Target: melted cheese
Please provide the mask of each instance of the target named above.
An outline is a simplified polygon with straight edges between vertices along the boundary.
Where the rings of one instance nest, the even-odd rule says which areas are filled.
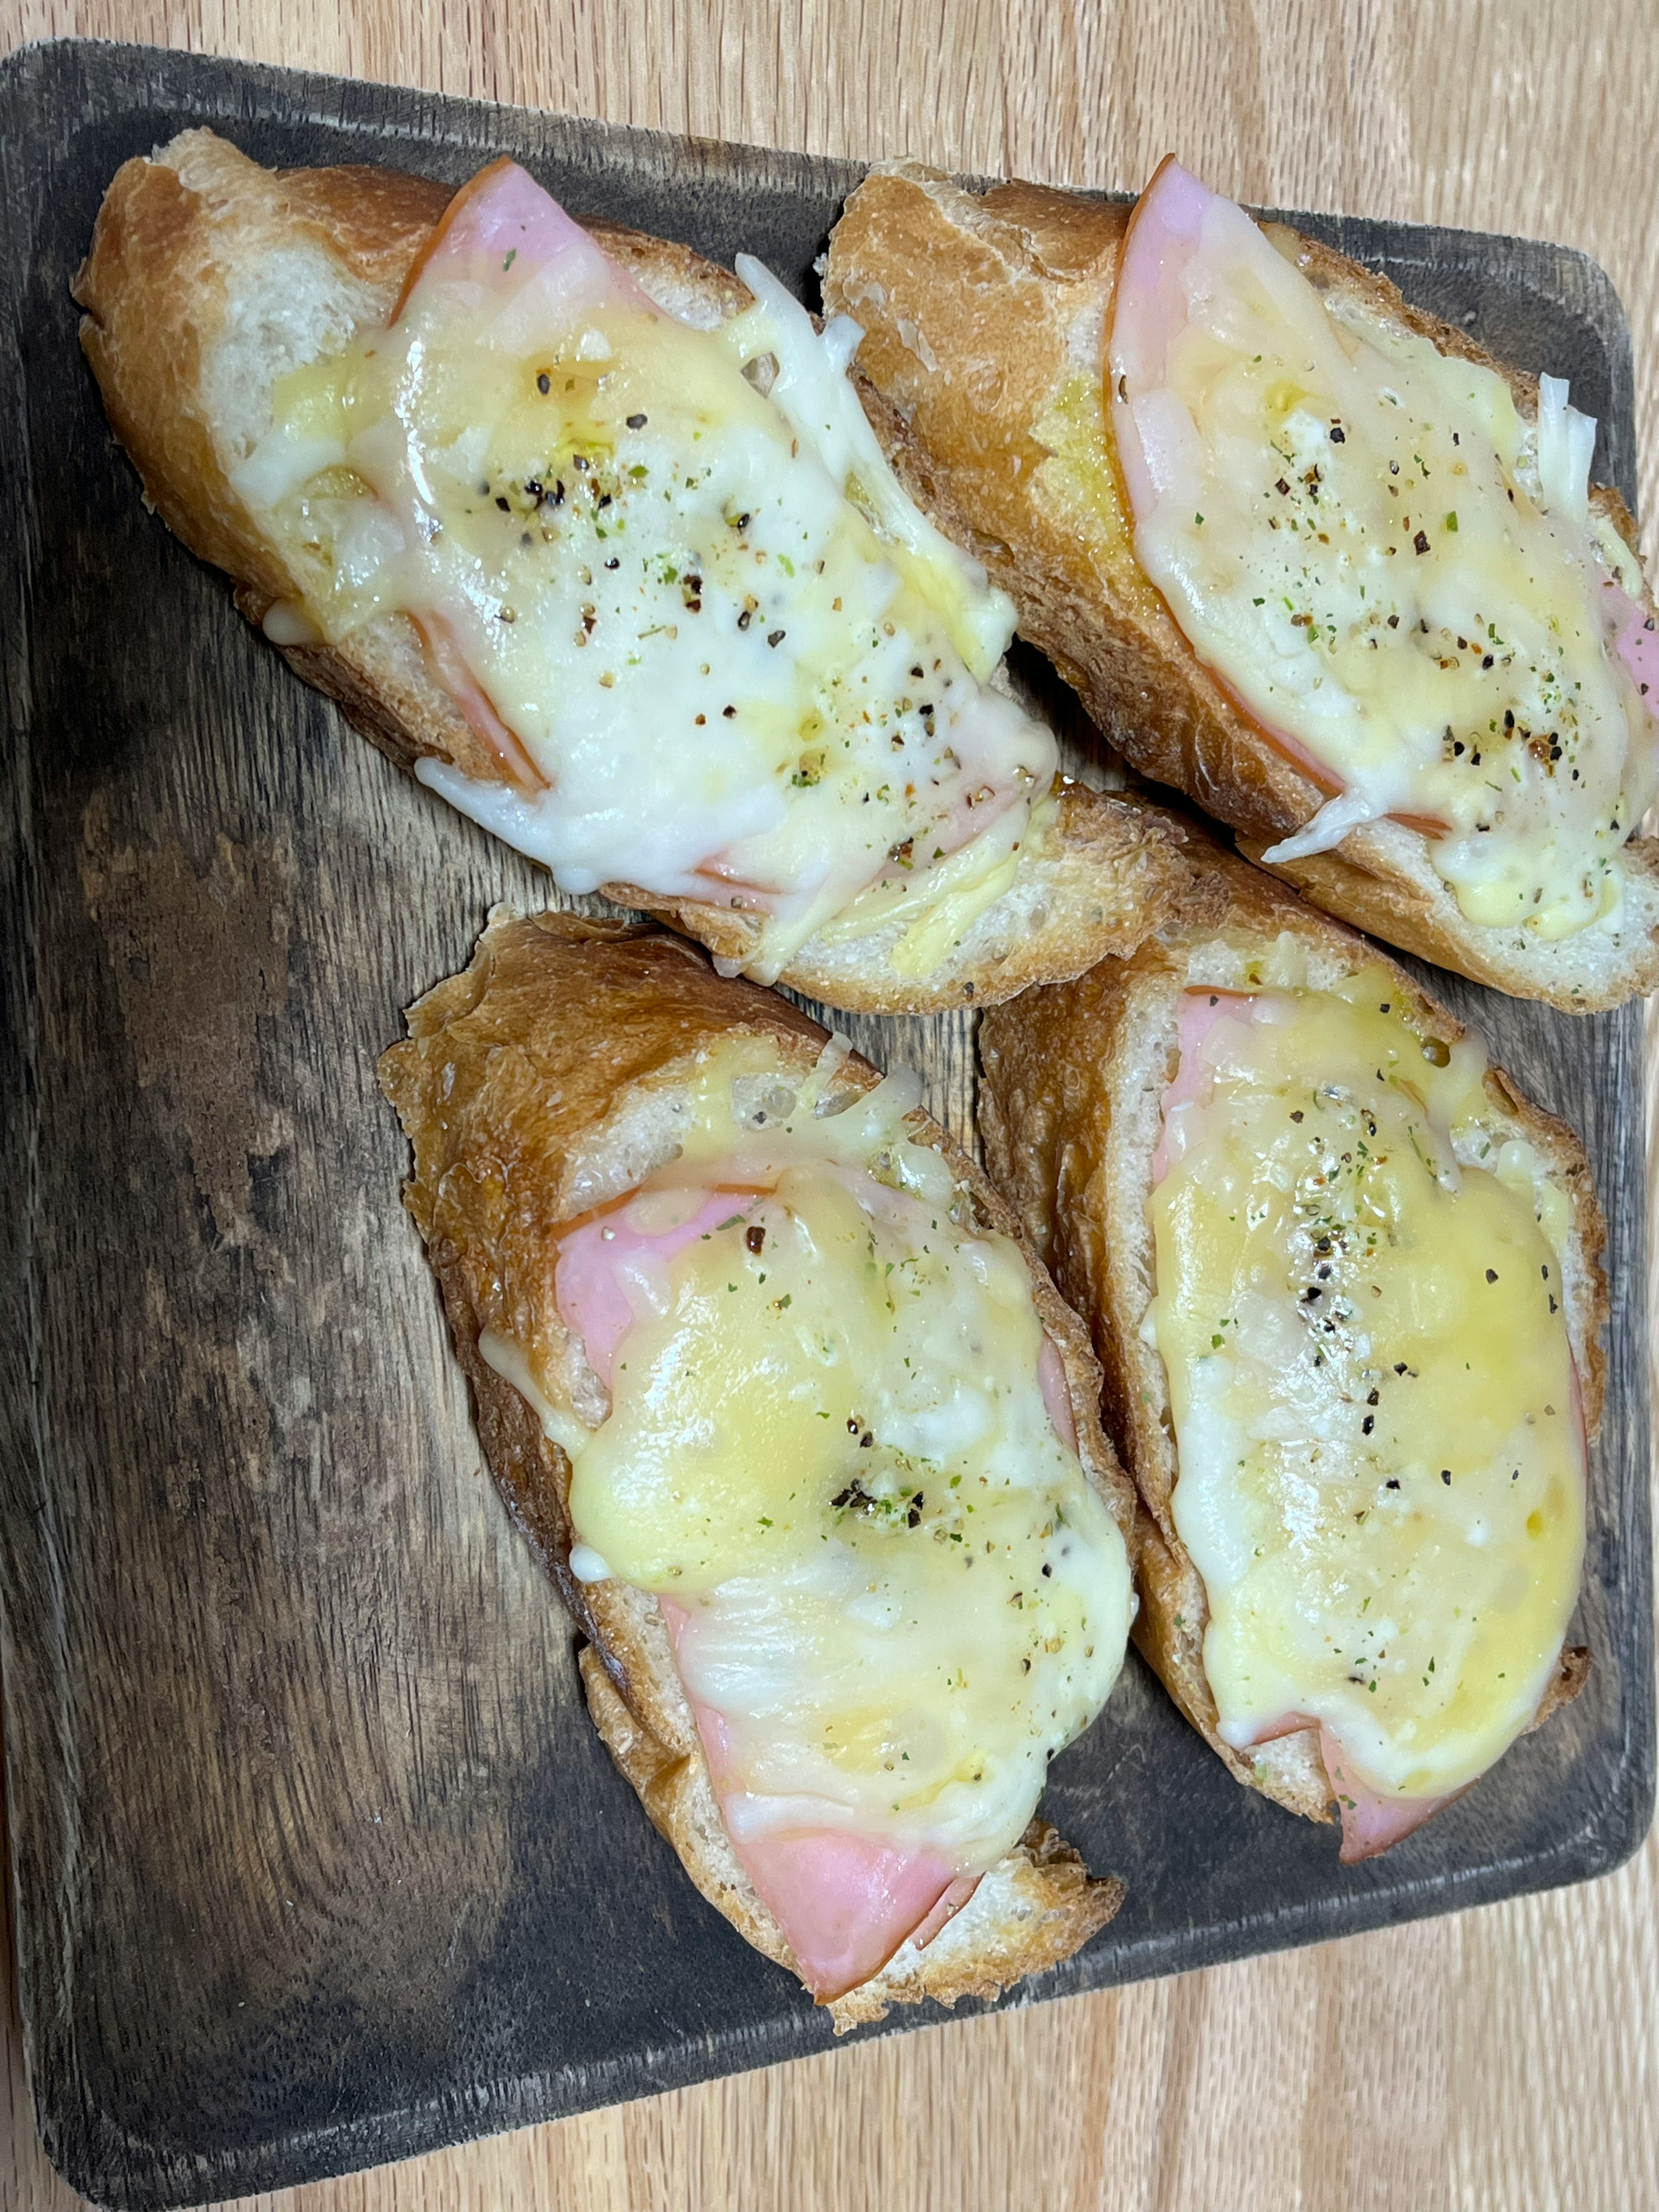
[[[612,1365],[611,1414],[594,1430],[558,1418],[556,1432],[574,1462],[570,1501],[586,1577],[608,1571],[688,1609],[677,1653],[689,1692],[722,1723],[734,1835],[813,1827],[929,1842],[962,1873],[979,1873],[1015,1843],[1035,1807],[1049,1759],[1094,1718],[1119,1674],[1133,1602],[1120,1530],[1051,1423],[1038,1374],[1044,1343],[1024,1257],[1007,1238],[974,1231],[945,1164],[902,1133],[914,1080],[852,1103],[833,1091],[833,1068],[798,1091],[781,1084],[763,1047],[738,1044],[706,1062],[682,1157],[627,1200],[615,1218],[655,1233],[693,1215],[714,1187],[733,1189],[731,1217],[685,1247],[645,1290]],[[507,1371],[523,1358],[492,1340],[486,1352]]]
[[[1173,1164],[1150,1200],[1158,1283],[1150,1327],[1168,1374],[1179,1462],[1172,1511],[1209,1596],[1204,1662],[1227,1741],[1246,1748],[1296,1714],[1324,1722],[1364,1783],[1400,1797],[1441,1797],[1475,1779],[1530,1721],[1557,1661],[1577,1590],[1584,1536],[1584,1467],[1577,1394],[1560,1296],[1565,1203],[1540,1204],[1541,1165],[1523,1142],[1499,1143],[1487,1127],[1479,1049],[1424,1044],[1388,1006],[1387,975],[1373,970],[1338,997],[1300,991],[1243,999],[1204,1038],[1196,1094],[1170,1110],[1166,1146]]]
[[[1429,843],[1433,864],[1470,920],[1563,937],[1616,914],[1622,878],[1618,854],[1655,794],[1655,730],[1618,647],[1641,583],[1615,530],[1586,504],[1594,424],[1565,405],[1565,387],[1547,379],[1537,423],[1521,419],[1504,380],[1488,368],[1451,357],[1340,294],[1320,294],[1243,212],[1177,173],[1147,193],[1156,244],[1163,197],[1176,244],[1157,282],[1131,283],[1109,344],[1114,420],[1136,506],[1135,550],[1189,640],[1258,721],[1338,793],[1306,830],[1269,855],[1287,860],[1333,847],[1352,828],[1389,814],[1443,827]]]
[[[769,981],[826,920],[879,927],[881,902],[992,830],[1008,846],[1054,778],[1054,739],[988,683],[1012,632],[1012,605],[922,517],[893,478],[844,373],[859,331],[844,319],[819,336],[803,308],[757,264],[744,264],[758,304],[720,331],[698,331],[658,310],[569,226],[565,281],[496,268],[487,288],[423,275],[392,328],[364,330],[344,352],[295,371],[276,391],[273,424],[236,479],[303,581],[302,619],[335,642],[387,611],[415,617],[444,681],[521,752],[520,773],[488,782],[428,760],[416,772],[441,794],[581,892],[611,881],[765,914],[765,938],[749,971]],[[954,931],[911,958],[936,966],[972,913],[956,892]],[[765,395],[745,372],[769,360],[776,368]]]

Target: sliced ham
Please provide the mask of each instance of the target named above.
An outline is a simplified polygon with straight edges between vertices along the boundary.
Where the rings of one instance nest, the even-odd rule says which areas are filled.
[[[542,327],[556,328],[599,307],[625,301],[654,313],[649,297],[530,174],[507,157],[483,169],[457,193],[410,270],[391,321],[429,312],[445,290],[465,285],[474,313],[480,301],[534,307]]]
[[[527,793],[544,792],[551,787],[502,718],[472,672],[448,617],[429,609],[411,619],[423,645],[428,666],[507,777]]]
[[[1608,580],[1603,588],[1613,597],[1615,649],[1632,679],[1650,717],[1659,716],[1659,631],[1646,605],[1631,597],[1616,580]]]
[[[605,1211],[561,1238],[555,1276],[555,1296],[561,1319],[582,1345],[589,1365],[608,1389],[611,1383],[616,1352],[626,1333],[645,1312],[665,1313],[668,1307],[668,1267],[675,1255],[690,1243],[747,1211],[760,1194],[753,1190],[715,1189],[701,1197],[687,1193],[685,1218],[676,1223],[642,1228],[631,1220],[632,1201]]]
[[[585,314],[623,302],[652,313],[659,312],[637,285],[526,171],[505,158],[483,171],[457,193],[408,273],[391,322],[491,319],[491,335],[506,347],[560,336]],[[512,785],[533,797],[550,785],[477,678],[451,611],[433,606],[411,614],[430,669]],[[397,514],[402,485],[382,482],[374,487]]]
[[[1320,1723],[1321,1758],[1338,1803],[1342,1827],[1341,1863],[1352,1864],[1378,1854],[1417,1829],[1463,1792],[1433,1797],[1408,1797],[1379,1793],[1361,1779],[1347,1763],[1340,1741],[1327,1725]]]
[[[826,2003],[880,1971],[908,1938],[923,1948],[974,1893],[978,1877],[959,1877],[937,1850],[854,1831],[806,1826],[732,1836],[733,1849],[758,1893],[782,1931],[815,1997]],[[749,1824],[732,1818],[750,1797],[733,1772],[728,1723],[719,1711],[690,1700],[715,1794],[729,1830],[746,1831]],[[677,1655],[690,1615],[687,1607],[662,1597],[659,1605]]]
[[[1339,1858],[1343,1864],[1355,1863],[1380,1853],[1420,1826],[1463,1792],[1428,1798],[1388,1796],[1376,1792],[1347,1766],[1339,1740],[1325,1724],[1305,1714],[1293,1712],[1258,1730],[1242,1748],[1254,1748],[1292,1735],[1318,1730],[1321,1760],[1338,1804],[1343,1838]]]
[[[829,2002],[879,1972],[908,1937],[930,1922],[955,1881],[954,1869],[935,1850],[838,1830],[766,1832],[736,1845],[738,1856],[790,1945],[806,1983],[820,2002]]]
[[[1170,156],[1165,159],[1135,205],[1124,240],[1112,305],[1108,342],[1108,396],[1117,453],[1133,518],[1139,526],[1164,499],[1201,491],[1202,469],[1194,427],[1187,409],[1165,384],[1170,348],[1188,323],[1191,295],[1202,283],[1191,265],[1199,258],[1278,269],[1278,257],[1243,210],[1210,190]],[[1291,733],[1261,718],[1220,670],[1211,670],[1237,709],[1268,744],[1328,797],[1341,795],[1345,780]],[[1401,812],[1392,817],[1428,836],[1443,836],[1448,825],[1438,817]]]
[[[814,1996],[826,2002],[877,1974],[907,1940],[923,1948],[971,1898],[980,1877],[960,1875],[940,1852],[924,1843],[818,1826],[747,1832],[749,1824],[732,1818],[748,1795],[734,1769],[727,1721],[717,1710],[691,1701],[715,1794],[732,1838],[734,1850],[787,1940]],[[689,1191],[665,1220],[640,1219],[632,1198],[582,1222],[560,1241],[554,1291],[561,1318],[582,1345],[590,1367],[609,1388],[622,1340],[642,1313],[667,1311],[670,1262],[688,1244],[747,1212],[763,1194],[728,1184],[699,1197]],[[1055,1432],[1075,1451],[1077,1433],[1063,1364],[1053,1340],[1044,1338],[1037,1377]],[[687,1607],[662,1597],[659,1607],[676,1653],[690,1615]],[[904,1202],[901,1195],[872,1183],[872,1198],[889,1206]]]
[[[1354,1864],[1390,1848],[1464,1793],[1461,1790],[1435,1797],[1407,1797],[1376,1791],[1350,1765],[1338,1737],[1326,1723],[1303,1713],[1291,1713],[1261,1729],[1240,1749],[1256,1747],[1301,1731],[1318,1729],[1322,1761],[1339,1807],[1342,1827],[1341,1863]],[[1152,1186],[1160,1184],[1182,1150],[1176,1118],[1182,1109],[1207,1104],[1212,1091],[1212,1074],[1202,1048],[1219,1022],[1229,1020],[1247,1024],[1259,1018],[1263,994],[1189,989],[1182,994],[1178,1012],[1177,1064],[1163,1097],[1163,1125],[1152,1163]],[[1574,1409],[1582,1438],[1584,1424],[1576,1364],[1571,1370]]]
[[[1162,1126],[1152,1164],[1152,1187],[1159,1186],[1179,1155],[1177,1109],[1207,1103],[1212,1090],[1212,1077],[1202,1054],[1202,1046],[1218,1020],[1231,1019],[1248,1024],[1255,1018],[1258,1000],[1254,994],[1224,991],[1206,992],[1188,991],[1182,994],[1178,1009],[1177,1061],[1172,1078],[1164,1094]]]

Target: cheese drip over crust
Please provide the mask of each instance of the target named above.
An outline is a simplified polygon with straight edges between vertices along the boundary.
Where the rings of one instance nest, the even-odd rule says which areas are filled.
[[[1384,1798],[1443,1802],[1488,1768],[1532,1719],[1558,1660],[1579,1586],[1585,1516],[1585,1443],[1560,1290],[1567,1203],[1531,1147],[1488,1129],[1480,1048],[1419,1038],[1393,1006],[1386,970],[1356,976],[1340,996],[1316,992],[1188,993],[1182,1001],[1181,1069],[1170,1091],[1152,1200],[1158,1285],[1149,1326],[1168,1374],[1179,1463],[1171,1509],[1209,1598],[1204,1656],[1224,1739],[1243,1751],[1299,1723],[1321,1723],[1349,1781]]]
[[[1659,668],[1637,564],[1615,528],[1587,500],[1595,423],[1566,405],[1566,386],[1545,378],[1536,421],[1522,419],[1505,380],[1486,367],[1449,357],[1352,297],[1316,290],[1255,222],[1170,162],[1142,197],[1126,242],[1108,347],[1112,426],[1135,521],[1135,553],[1194,647],[1270,738],[1333,796],[1305,830],[1268,854],[1286,860],[1332,848],[1356,826],[1391,815],[1428,831],[1433,863],[1469,920],[1561,939],[1616,913],[1622,880],[1620,852],[1655,795],[1656,728],[1644,698]]]
[[[748,971],[768,981],[825,921],[874,928],[918,908],[897,955],[900,968],[927,973],[1008,880],[1034,805],[1050,790],[1058,759],[1052,736],[988,684],[1013,630],[1012,604],[915,509],[893,477],[845,374],[860,332],[844,318],[819,335],[802,307],[757,262],[741,264],[757,305],[718,331],[698,330],[662,311],[522,170],[503,162],[462,193],[411,279],[392,323],[290,374],[276,390],[273,423],[235,478],[303,579],[303,608],[276,611],[285,636],[306,623],[333,642],[388,611],[415,620],[432,667],[501,765],[492,781],[423,760],[422,781],[580,892],[609,882],[765,915],[764,939]],[[952,927],[924,934],[929,871]]]
[[[561,1243],[559,1310],[605,1386],[607,1411],[591,1425],[544,1407],[544,1419],[571,1457],[576,1571],[591,1580],[613,1575],[664,1598],[732,1840],[751,1854],[769,1837],[836,1834],[929,1854],[948,1880],[980,1875],[1017,1842],[1036,1804],[1049,1759],[1099,1712],[1120,1671],[1133,1604],[1125,1542],[1077,1458],[1059,1360],[1036,1316],[1025,1259],[1009,1239],[978,1230],[944,1161],[903,1134],[915,1078],[894,1078],[862,1099],[835,1092],[832,1064],[797,1090],[767,1072],[765,1048],[734,1043],[705,1062],[680,1158]],[[485,1352],[524,1389],[524,1355],[492,1338]]]

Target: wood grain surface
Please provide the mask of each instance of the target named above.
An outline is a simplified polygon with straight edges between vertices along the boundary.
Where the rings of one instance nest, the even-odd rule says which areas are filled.
[[[1659,2203],[1659,1863],[1652,1838],[1625,1872],[1592,1887],[1163,1983],[937,2028],[258,2201],[289,2212],[415,2212],[415,2208],[890,2207],[1135,2207],[1147,2212],[1431,2212],[1554,2206],[1589,2212]],[[46,0],[0,7],[0,46],[63,33],[149,40],[684,131],[851,155],[913,153],[951,166],[1131,187],[1173,146],[1221,189],[1250,199],[1533,234],[1583,247],[1609,270],[1635,335],[1643,514],[1659,497],[1659,238],[1650,194],[1659,139],[1659,9],[1621,1],[1425,0],[1424,5],[1152,0],[1121,9],[1077,0],[839,0],[775,8],[672,0]],[[74,2203],[37,2148],[11,2005],[0,2112],[0,2205],[27,2210]]]

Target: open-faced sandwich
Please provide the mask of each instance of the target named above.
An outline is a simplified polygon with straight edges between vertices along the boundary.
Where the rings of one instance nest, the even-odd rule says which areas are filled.
[[[866,326],[858,362],[882,401],[872,413],[908,487],[1016,599],[1023,632],[1050,654],[1130,763],[1234,827],[1243,847],[1344,920],[1481,981],[1575,1011],[1612,1006],[1659,983],[1659,845],[1633,835],[1655,793],[1659,639],[1623,501],[1589,481],[1595,426],[1568,405],[1564,383],[1515,374],[1354,262],[1278,224],[1261,224],[1169,161],[1130,208],[1018,183],[976,195],[913,167],[876,170],[851,198],[830,241],[824,300]]]
[[[149,500],[186,544],[232,576],[241,610],[376,744],[457,807],[550,869],[560,886],[665,914],[737,970],[856,1009],[896,1012],[993,999],[1132,947],[1158,914],[1171,825],[1127,799],[1098,795],[1057,776],[1054,737],[1014,703],[1000,674],[1014,609],[899,488],[845,372],[859,332],[845,320],[825,330],[755,260],[732,274],[669,242],[570,218],[520,167],[502,160],[461,189],[368,168],[270,173],[199,129],[118,173],[76,285],[86,353]]]
[[[1214,855],[1212,910],[1073,984],[1036,991],[985,1018],[981,1111],[988,1164],[1066,1297],[1089,1318],[1104,1371],[1107,1417],[1154,1525],[1141,1545],[1138,1642],[1187,1717],[1241,1781],[1310,1819],[1340,1817],[1346,1861],[1382,1850],[1472,1785],[1517,1737],[1578,1688],[1588,1658],[1563,1646],[1578,1590],[1585,1533],[1587,1447],[1602,1409],[1603,1224],[1582,1148],[1568,1127],[1528,1103],[1455,1019],[1373,948],[1231,855]]]
[[[702,1893],[759,1949],[795,1972],[844,2028],[896,2002],[988,1994],[1067,1956],[1110,1917],[1121,1895],[1033,1816],[1049,1759],[1097,1715],[1120,1671],[1130,1620],[1133,1495],[1098,1425],[1099,1376],[1085,1336],[981,1174],[917,1107],[915,1077],[878,1074],[777,995],[714,975],[702,953],[663,933],[556,914],[492,921],[469,967],[416,1004],[380,1075],[415,1148],[408,1200],[437,1274],[495,1478],[589,1640],[580,1663],[592,1717],[617,1761]]]

